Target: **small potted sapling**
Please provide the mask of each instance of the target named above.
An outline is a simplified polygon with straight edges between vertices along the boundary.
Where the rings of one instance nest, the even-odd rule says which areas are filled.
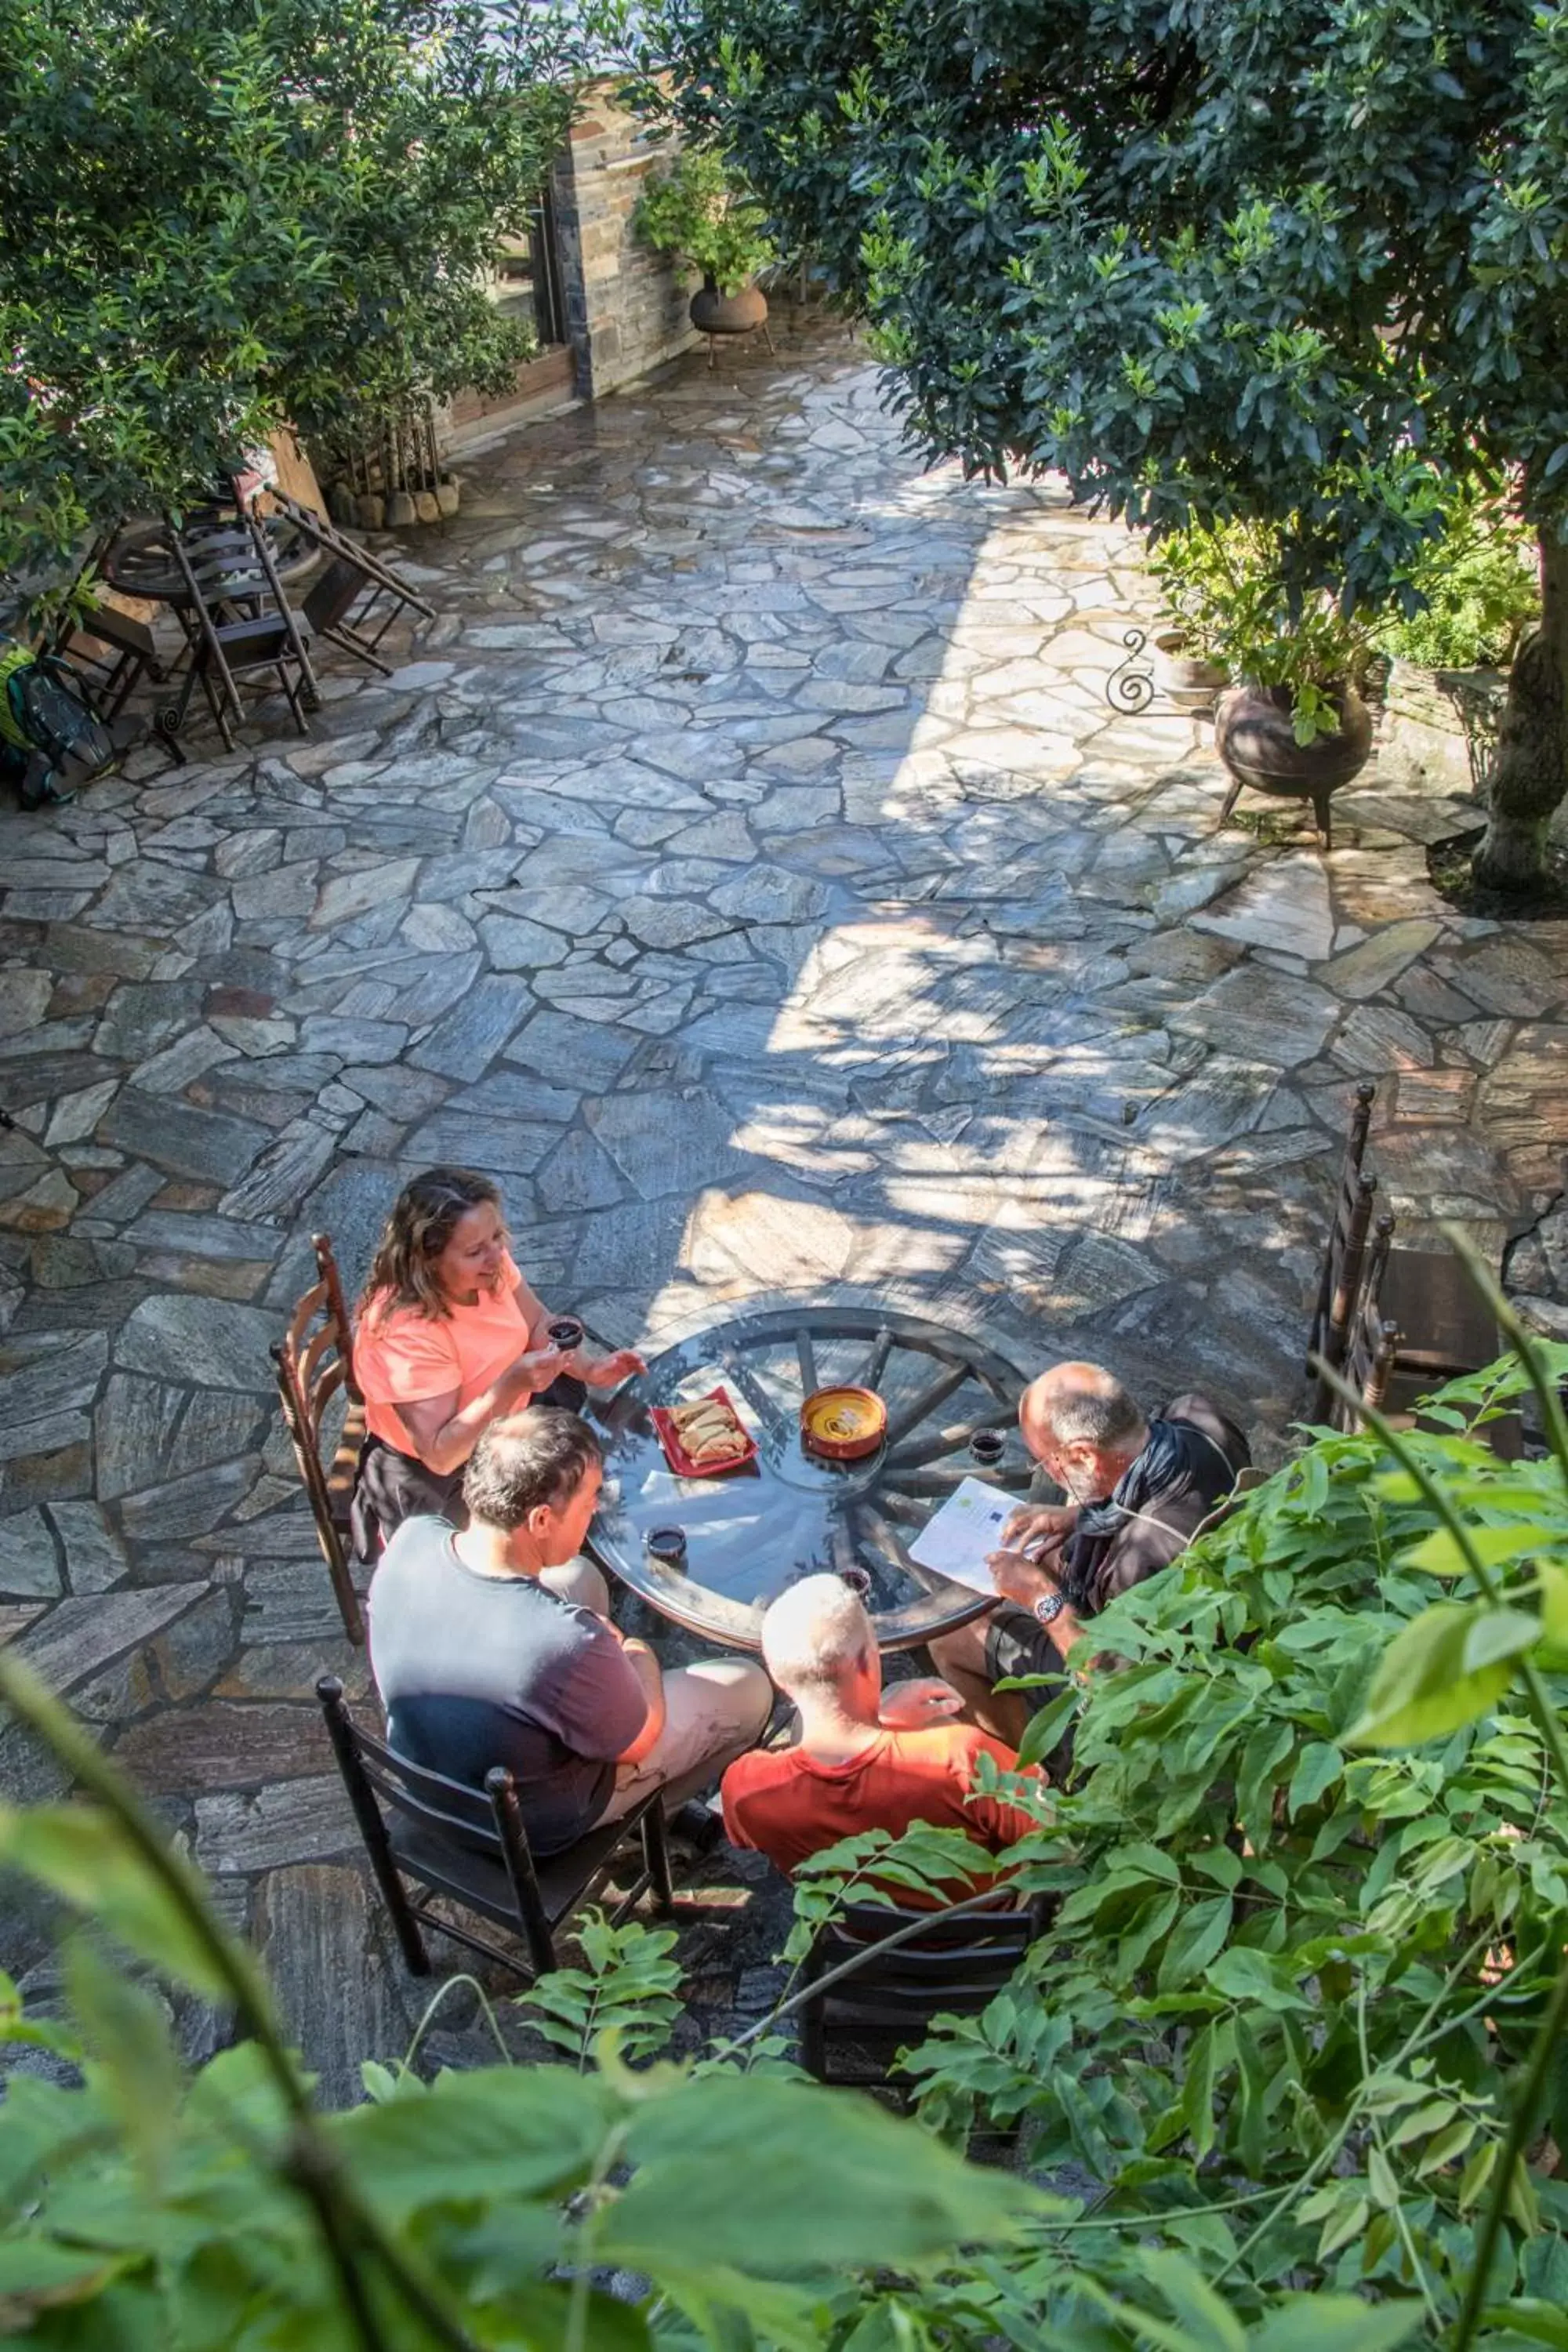
[[[634,216],[634,229],[645,243],[701,274],[703,284],[691,299],[690,316],[694,328],[711,336],[745,333],[763,325],[768,314],[766,297],[754,282],[758,272],[777,259],[776,247],[765,233],[763,208],[745,184],[714,150],[687,148],[646,184]]]

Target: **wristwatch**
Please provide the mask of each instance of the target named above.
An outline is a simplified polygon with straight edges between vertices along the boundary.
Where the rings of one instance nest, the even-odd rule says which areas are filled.
[[[1043,1625],[1050,1625],[1063,1613],[1068,1604],[1059,1591],[1053,1591],[1032,1604],[1032,1612],[1037,1621]]]

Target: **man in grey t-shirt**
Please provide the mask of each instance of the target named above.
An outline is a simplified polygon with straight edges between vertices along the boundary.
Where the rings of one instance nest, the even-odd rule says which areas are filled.
[[[622,1638],[609,1622],[607,1588],[599,1571],[579,1555],[598,1499],[603,1461],[593,1432],[575,1414],[537,1409],[492,1423],[477,1443],[463,1480],[470,1523],[460,1534],[437,1517],[413,1517],[396,1530],[378,1566],[368,1597],[370,1659],[387,1717],[388,1744],[410,1760],[481,1791],[488,1769],[504,1764],[517,1775],[525,1828],[537,1855],[563,1851],[597,1822],[618,1818],[652,1788],[665,1788],[672,1806],[758,1739],[771,1710],[772,1686],[755,1663],[714,1658],[665,1675],[646,1643]]]

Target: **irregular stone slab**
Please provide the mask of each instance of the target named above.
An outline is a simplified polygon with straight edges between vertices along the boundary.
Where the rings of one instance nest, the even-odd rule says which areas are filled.
[[[258,1222],[247,1222],[225,1215],[205,1215],[167,1211],[147,1211],[123,1230],[126,1242],[140,1249],[225,1261],[272,1264],[282,1246],[284,1237],[277,1226]]]
[[[1147,1148],[1178,1158],[1215,1150],[1258,1124],[1278,1085],[1278,1070],[1216,1054],[1209,1057],[1194,1075],[1168,1090],[1139,1115],[1135,1130],[1138,1140]]]
[[[711,903],[716,910],[749,923],[796,923],[809,920],[825,911],[828,895],[822,883],[775,866],[760,864],[732,881],[726,882],[713,891]]]
[[[537,1072],[549,1082],[579,1086],[587,1093],[605,1091],[615,1086],[626,1066],[638,1049],[640,1040],[610,1032],[565,1013],[551,1010],[538,1012],[508,1046],[507,1059]]]
[[[211,1589],[201,1580],[61,1600],[22,1637],[13,1653],[56,1694],[70,1691],[146,1642],[186,1611]]]
[[[500,971],[534,971],[560,963],[570,951],[569,939],[536,921],[494,913],[482,918],[479,928],[492,966]]]
[[[587,1119],[595,1136],[645,1200],[673,1194],[689,1202],[704,1185],[727,1183],[742,1165],[742,1156],[734,1147],[735,1116],[709,1091],[689,1088],[657,1092],[629,1091],[611,1095],[587,1108]]]
[[[1365,1001],[1388,986],[1441,935],[1441,926],[1432,921],[1410,920],[1391,924],[1364,941],[1331,960],[1318,976],[1323,983],[1343,997]]]
[[[1167,1014],[1167,1026],[1181,1033],[1201,1036],[1242,1061],[1289,1067],[1312,1058],[1321,1049],[1338,1016],[1339,1007],[1327,992],[1312,983],[1247,963],[1222,976],[1187,1007]]]
[[[686,1261],[700,1281],[725,1281],[738,1269],[754,1289],[797,1289],[843,1278],[853,1256],[863,1254],[866,1239],[863,1230],[836,1209],[753,1191],[732,1198],[716,1190],[700,1198],[691,1213]]]
[[[41,971],[10,970],[0,972],[0,1035],[9,1037],[33,1029],[42,1023],[55,986],[52,972]]]
[[[1434,1058],[1431,1040],[1414,1019],[1388,1005],[1364,1004],[1354,1008],[1331,1049],[1332,1059],[1352,1074],[1429,1067]]]
[[[389,2061],[407,2050],[425,1995],[406,1974],[374,1890],[362,1869],[308,1864],[272,1871],[263,1883],[254,1935],[290,2040],[317,2082],[317,2097],[328,2108],[348,2107],[363,2097],[359,2066],[367,2056]],[[321,1989],[332,1986],[335,1997],[323,2002]]]
[[[22,1425],[48,1421],[89,1406],[108,1361],[109,1343],[106,1334],[90,1330],[7,1335],[0,1344],[0,1433],[13,1433]]]
[[[1461,990],[1486,1011],[1504,1017],[1531,1018],[1568,1001],[1568,970],[1560,970],[1533,945],[1519,938],[1491,940],[1464,960],[1454,974]]]
[[[1331,950],[1334,925],[1328,880],[1321,859],[1313,853],[1286,856],[1253,875],[1194,918],[1194,928],[1313,961],[1326,958]]]
[[[127,1536],[134,1542],[174,1542],[207,1533],[225,1519],[249,1489],[260,1465],[255,1455],[207,1466],[124,1496],[120,1512]]]
[[[100,1505],[88,1501],[57,1500],[45,1507],[58,1539],[69,1591],[78,1594],[105,1592],[121,1582],[131,1573],[131,1563],[124,1548]]]
[[[0,1603],[0,1648],[4,1648],[15,1641],[42,1612],[45,1604],[41,1602],[26,1603]],[[11,1801],[16,1801],[16,1783],[7,1768],[9,1759],[5,1742],[0,1744],[0,1785],[4,1785]]]
[[[253,1796],[224,1792],[196,1800],[195,1857],[200,1868],[217,1874],[273,1869],[282,1864],[355,1852],[361,1843],[342,1781],[335,1771],[274,1783]]]
[[[116,990],[94,1036],[94,1050],[105,1055],[136,1064],[153,1055],[199,1020],[204,990],[194,981],[126,982]]]
[[[46,1146],[53,1151],[67,1144],[82,1142],[91,1135],[117,1090],[119,1081],[111,1077],[99,1086],[84,1089],[59,1099],[51,1114],[46,1136]]]
[[[179,1293],[158,1295],[139,1304],[124,1324],[116,1339],[115,1361],[120,1368],[204,1387],[244,1391],[270,1391],[273,1372],[267,1349],[280,1334],[281,1318],[262,1309],[226,1300]]]
[[[337,1137],[308,1118],[290,1122],[242,1181],[218,1202],[220,1214],[240,1221],[263,1219],[294,1207],[322,1174],[337,1150]]]
[[[535,1007],[534,992],[524,980],[506,975],[491,975],[477,982],[466,997],[405,1056],[410,1063],[446,1076],[471,1080],[479,1077]]]
[[[1458,1069],[1422,1070],[1402,1069],[1397,1081],[1396,1115],[1402,1121],[1465,1123],[1471,1114],[1479,1081],[1475,1072]]]
[[[679,949],[695,940],[716,936],[731,927],[722,915],[688,900],[635,897],[622,902],[621,917],[630,936],[642,946],[658,950]]]
[[[81,919],[87,927],[118,932],[141,933],[166,939],[173,939],[226,897],[225,886],[203,874],[164,865],[146,856],[118,870],[96,904]]]
[[[562,1141],[541,1168],[537,1181],[538,1196],[548,1212],[570,1213],[609,1206],[624,1198],[624,1188],[615,1163],[590,1136],[575,1129]]]
[[[322,1727],[319,1707],[285,1705],[244,1706],[215,1702],[201,1706],[167,1709],[132,1727],[114,1746],[115,1759],[144,1793],[173,1796],[195,1790],[216,1790],[251,1789],[320,1770]]]
[[[307,926],[312,932],[341,928],[365,913],[404,899],[412,890],[420,862],[416,858],[377,861],[356,872],[333,877],[321,887]]]
[[[41,1510],[36,1508],[0,1518],[0,1593],[8,1599],[27,1598],[56,1599],[63,1590],[54,1538]]]
[[[407,1138],[405,1149],[407,1160],[429,1166],[448,1165],[473,1166],[491,1174],[531,1174],[557,1144],[558,1134],[520,1118],[506,1117],[492,1118],[473,1111],[447,1109],[416,1128]]]
[[[145,1096],[175,1095],[216,1067],[236,1058],[235,1049],[204,1022],[159,1053],[137,1066],[131,1075],[131,1084]]]
[[[164,1468],[184,1401],[184,1390],[118,1372],[111,1374],[93,1418],[99,1494],[103,1500],[111,1500],[137,1487],[153,1483]]]
[[[157,1166],[203,1182],[231,1184],[243,1175],[272,1139],[268,1129],[255,1121],[221,1112],[205,1110],[183,1101],[142,1095],[132,1087],[123,1087],[100,1127],[102,1140]]]
[[[431,1075],[400,1066],[378,1067],[353,1066],[342,1072],[340,1082],[395,1120],[410,1120],[432,1111],[445,1097],[447,1088],[444,1081]]]

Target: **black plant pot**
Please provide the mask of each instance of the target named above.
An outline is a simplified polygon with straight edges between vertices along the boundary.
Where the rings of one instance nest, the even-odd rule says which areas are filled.
[[[1283,686],[1263,688],[1248,685],[1231,688],[1220,697],[1215,716],[1215,742],[1218,756],[1234,781],[1222,810],[1222,822],[1229,815],[1243,786],[1276,796],[1310,802],[1324,848],[1331,847],[1330,797],[1358,775],[1372,752],[1373,717],[1352,685],[1330,689],[1329,698],[1339,716],[1339,729],[1303,746],[1296,740],[1292,721],[1290,688]]]

